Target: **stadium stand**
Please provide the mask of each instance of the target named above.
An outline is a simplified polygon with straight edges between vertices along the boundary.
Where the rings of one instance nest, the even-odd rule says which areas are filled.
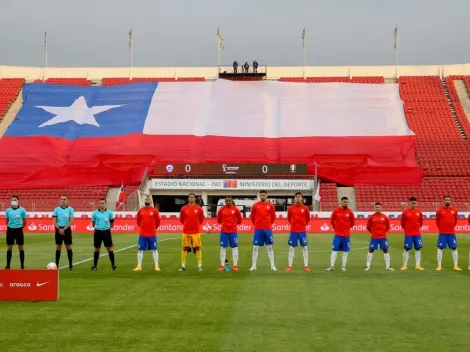
[[[383,186],[367,185],[359,185],[355,186],[358,210],[367,211],[371,211],[372,207],[372,203],[378,201],[382,203],[384,210],[403,210],[407,204],[407,200],[411,195],[416,197],[420,200],[419,207],[424,211],[435,211],[441,206],[442,202],[441,198],[445,195],[451,195],[454,206],[463,211],[470,211],[470,203],[467,203],[470,192],[470,177],[432,177],[430,178],[425,178],[421,185],[410,187]]]
[[[96,208],[96,203],[97,205],[100,198],[106,197],[108,190],[108,186],[95,186],[91,187],[77,187],[50,189],[16,190],[0,190],[0,212],[10,205],[7,202],[12,195],[19,195],[21,204],[32,211],[50,211],[57,206],[61,195],[67,195],[71,206],[73,206],[76,211],[89,211]]]
[[[20,92],[25,80],[21,78],[10,78],[6,79],[0,79],[0,121],[8,110],[10,106],[15,100]]]
[[[469,193],[468,184],[469,179],[464,176],[470,176],[470,164],[465,156],[470,152],[470,145],[466,139],[470,127],[455,90],[453,82],[454,77],[446,77],[445,82],[447,87],[450,103],[446,98],[444,86],[440,78],[436,76],[426,77],[401,77],[397,80],[400,85],[400,94],[404,102],[405,114],[410,129],[414,131],[417,136],[417,156],[426,177],[421,185],[416,187],[402,187],[363,185],[356,186],[356,193],[358,210],[371,210],[371,201],[383,201],[385,210],[402,210],[408,196],[414,195],[421,201],[420,206],[423,210],[436,211],[436,203],[441,200],[436,198],[436,194],[442,195],[447,194],[452,195],[455,205],[461,208],[468,208],[463,202]],[[453,117],[453,108],[458,120]]]
[[[329,210],[333,209],[338,206],[338,200],[337,185],[334,183],[322,183],[320,187],[320,193],[321,197],[319,210]]]
[[[398,81],[400,85],[400,93],[404,102],[405,114],[409,127],[417,134],[417,150],[419,161],[424,170],[426,176],[461,176],[470,175],[470,165],[462,164],[462,156],[470,151],[468,142],[464,140],[454,119],[443,89],[442,83],[439,77],[400,77]],[[466,119],[460,119],[466,122],[462,126],[468,126]]]
[[[131,83],[131,80],[127,77],[115,77],[111,78],[103,78],[102,81],[102,86],[111,86],[123,84],[127,84]]]
[[[434,211],[441,199],[436,199],[436,194],[450,194],[457,207],[468,209],[465,198],[470,192],[470,163],[466,157],[470,151],[470,124],[462,107],[453,82],[460,79],[464,82],[470,96],[470,76],[454,75],[442,79],[437,76],[403,76],[398,79],[401,97],[404,102],[405,115],[409,126],[417,136],[417,158],[424,171],[425,178],[421,186],[409,187],[362,185],[356,186],[357,210],[371,210],[371,202],[382,201],[385,210],[400,210],[404,208],[404,203],[409,196],[414,195],[421,201],[420,206],[423,210]],[[58,197],[63,193],[68,194],[71,202],[77,210],[89,211],[94,206],[90,200],[106,196],[107,186],[47,190],[43,189],[33,190],[0,191],[0,200],[4,200],[14,193],[19,193],[23,204],[37,211],[48,211],[57,204]],[[384,83],[384,77],[377,76],[369,77],[340,77],[280,77],[281,82],[297,82],[322,83],[333,82],[370,83]],[[0,118],[4,115],[21,90],[24,79],[0,79]],[[136,77],[131,80],[125,77],[102,78],[102,85],[107,86],[137,82],[174,82],[181,81],[190,82],[205,81],[204,77],[167,78],[159,77]],[[321,210],[330,210],[337,205],[337,185],[330,183],[322,183],[322,196],[320,204]],[[86,86],[91,85],[91,81],[84,78],[49,78],[44,83],[79,85]],[[127,186],[125,192],[125,198],[134,192],[137,186]],[[0,202],[0,210],[7,205]]]

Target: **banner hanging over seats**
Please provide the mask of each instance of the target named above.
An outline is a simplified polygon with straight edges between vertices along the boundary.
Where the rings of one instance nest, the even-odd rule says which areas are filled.
[[[214,82],[196,82],[140,83],[108,87],[82,87],[44,84],[26,84],[23,91],[24,103],[15,120],[0,141],[0,188],[61,187],[75,185],[114,185],[139,183],[146,168],[158,162],[186,163],[309,163],[312,174],[316,163],[319,176],[346,185],[365,183],[407,185],[421,183],[422,173],[416,162],[415,136],[407,125],[397,85],[391,84],[314,83],[308,84],[272,81],[250,82],[237,82],[218,80]]]

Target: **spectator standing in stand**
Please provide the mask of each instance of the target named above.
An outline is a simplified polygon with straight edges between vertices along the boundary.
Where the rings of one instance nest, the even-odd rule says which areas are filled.
[[[234,73],[237,73],[238,71],[238,62],[236,61],[233,62],[233,67]]]

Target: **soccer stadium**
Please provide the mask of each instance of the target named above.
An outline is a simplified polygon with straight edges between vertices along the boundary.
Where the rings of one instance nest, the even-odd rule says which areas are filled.
[[[42,66],[0,65],[0,240],[6,266],[0,268],[0,307],[3,329],[0,351],[321,351],[469,351],[470,339],[465,322],[470,302],[467,292],[470,269],[468,238],[470,231],[470,64],[398,65],[398,28],[392,29],[397,62],[390,66],[308,66],[278,66],[255,62],[220,64],[225,45],[222,29],[217,31],[218,67],[134,67],[134,32],[129,31],[130,67],[48,67],[48,32],[43,33],[46,64]],[[306,29],[298,37],[306,56]]]

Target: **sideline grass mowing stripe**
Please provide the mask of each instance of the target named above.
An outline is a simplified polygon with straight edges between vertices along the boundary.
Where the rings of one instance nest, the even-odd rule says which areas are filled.
[[[467,324],[470,301],[468,286],[470,271],[466,270],[468,259],[467,235],[458,235],[462,272],[454,272],[451,252],[444,251],[443,271],[436,272],[436,234],[423,236],[422,264],[426,271],[414,271],[415,256],[411,253],[408,271],[402,273],[403,235],[389,235],[392,264],[397,271],[387,272],[382,252],[375,253],[371,271],[364,271],[369,236],[365,234],[352,234],[352,250],[348,258],[348,271],[327,272],[331,248],[331,234],[310,234],[309,239],[309,261],[312,272],[304,272],[301,248],[296,248],[293,272],[286,272],[288,234],[275,234],[275,261],[279,271],[271,273],[266,248],[260,248],[257,273],[248,272],[252,258],[252,235],[243,233],[239,237],[239,272],[217,272],[220,262],[219,234],[206,234],[203,239],[203,272],[198,272],[196,256],[189,253],[186,272],[180,272],[181,244],[177,233],[160,234],[160,272],[155,272],[151,253],[144,255],[143,271],[135,272],[137,234],[113,234],[116,251],[131,247],[132,251],[124,250],[116,255],[118,271],[112,271],[108,263],[103,263],[102,270],[92,273],[86,265],[78,265],[74,271],[61,270],[60,302],[0,302],[1,322],[7,329],[0,333],[2,344],[1,351],[102,351],[141,351],[157,346],[159,351],[268,351],[272,352],[307,351],[409,351],[419,352],[440,351],[467,351],[470,341]],[[26,264],[28,268],[42,268],[54,258],[55,246],[53,234],[26,234]],[[90,234],[74,233],[74,251],[78,262],[93,255],[93,240]],[[14,264],[18,268],[19,262],[15,247]],[[232,264],[231,251],[227,250],[227,257]]]

